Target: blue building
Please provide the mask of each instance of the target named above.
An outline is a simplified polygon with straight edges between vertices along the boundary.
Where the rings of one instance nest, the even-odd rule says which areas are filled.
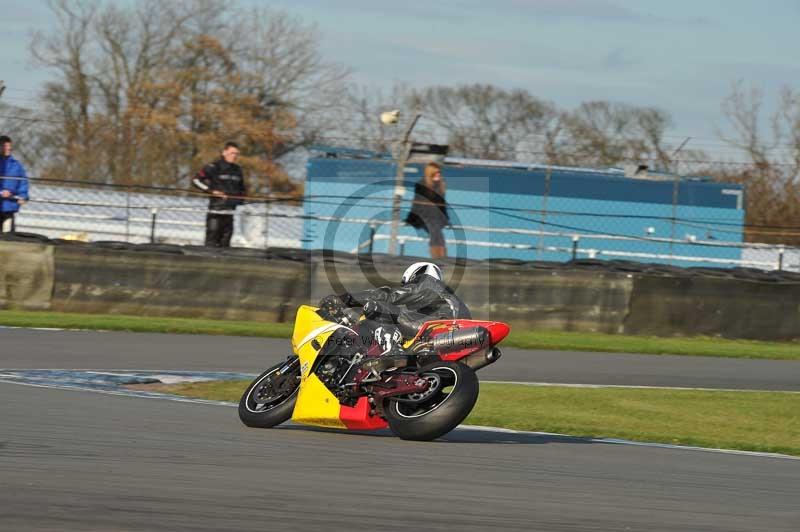
[[[740,260],[744,218],[743,189],[740,185],[715,183],[706,178],[678,178],[663,174],[629,177],[620,169],[602,170],[448,158],[443,167],[452,228],[445,229],[449,255],[472,259],[505,258],[528,260],[566,261],[573,258],[621,259],[689,266],[733,266]],[[378,253],[387,251],[396,168],[391,158],[360,158],[357,151],[338,151],[309,159],[304,204],[304,246],[308,249],[331,249],[350,252],[372,250]],[[403,255],[427,257],[427,236],[402,223],[399,241]],[[408,164],[407,168],[401,221],[410,209],[414,183],[421,178],[424,164]]]

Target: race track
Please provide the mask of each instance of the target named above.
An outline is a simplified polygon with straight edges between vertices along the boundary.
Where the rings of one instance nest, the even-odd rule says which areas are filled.
[[[357,530],[491,530],[595,531],[599,530],[796,531],[800,522],[800,461],[590,443],[579,440],[505,434],[459,429],[441,442],[411,444],[386,435],[361,435],[319,431],[296,427],[270,430],[247,429],[239,423],[234,408],[0,384],[0,472],[0,522],[3,530]]]
[[[205,371],[225,371],[257,373],[283,359],[290,351],[289,340],[216,336],[77,331],[52,331],[0,328],[0,369],[159,369]],[[778,390],[800,391],[800,361],[751,360],[705,357],[665,356],[595,353],[576,353],[560,351],[529,351],[504,348],[501,361],[480,371],[481,380],[591,384]]]
[[[800,460],[758,457],[601,443],[572,438],[459,429],[434,443],[405,442],[384,433],[366,435],[317,430],[294,426],[269,430],[248,429],[239,422],[235,408],[0,383],[0,530],[142,531],[147,530],[480,530],[607,531],[611,530],[794,531],[800,529]],[[0,368],[104,368],[257,371],[276,358],[283,342],[256,339],[112,333],[0,330]],[[539,366],[523,375],[542,382],[544,367],[561,382],[596,376],[584,367],[623,357],[616,368],[638,384],[672,374],[689,380],[697,368],[688,357],[646,357],[509,351],[495,369],[494,379],[522,380],[520,372],[531,363]],[[753,383],[742,378],[723,385],[787,385],[766,368],[775,361],[733,361],[703,358],[705,362],[761,362]],[[639,358],[665,362],[665,374],[637,369],[624,373]],[[565,367],[547,361],[560,357],[573,362]]]

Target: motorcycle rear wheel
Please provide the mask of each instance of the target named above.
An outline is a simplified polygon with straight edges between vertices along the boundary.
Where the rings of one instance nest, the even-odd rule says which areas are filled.
[[[299,365],[296,371],[282,377],[293,380],[288,382],[284,381],[284,386],[276,389],[274,385],[277,379],[276,372],[287,363],[283,362],[268,369],[256,378],[248,387],[240,399],[238,410],[241,421],[247,426],[257,428],[270,428],[280,424],[290,419],[292,415],[296,401],[299,388]]]
[[[451,431],[463,421],[471,411],[478,397],[479,391],[478,379],[474,371],[466,365],[456,362],[439,362],[423,367],[420,375],[434,382],[438,376],[439,382],[430,395],[420,402],[411,403],[391,398],[387,400],[384,411],[385,416],[393,433],[404,440],[429,441],[438,438]]]

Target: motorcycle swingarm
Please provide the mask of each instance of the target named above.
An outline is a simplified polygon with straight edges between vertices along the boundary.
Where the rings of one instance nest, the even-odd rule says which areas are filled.
[[[417,373],[396,374],[388,381],[382,381],[370,383],[371,395],[381,400],[390,397],[394,397],[399,401],[404,402],[417,402],[409,399],[395,397],[400,395],[406,395],[416,393],[421,393],[427,391],[430,385],[428,381],[419,377]]]

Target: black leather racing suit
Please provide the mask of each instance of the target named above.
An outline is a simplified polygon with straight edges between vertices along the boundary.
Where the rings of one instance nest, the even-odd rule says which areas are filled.
[[[396,323],[404,337],[413,338],[424,323],[435,319],[472,318],[469,309],[447,285],[431,276],[423,274],[417,280],[397,289],[383,287],[339,296],[345,305],[349,307],[363,306],[368,302],[378,302],[378,317],[389,318]]]

